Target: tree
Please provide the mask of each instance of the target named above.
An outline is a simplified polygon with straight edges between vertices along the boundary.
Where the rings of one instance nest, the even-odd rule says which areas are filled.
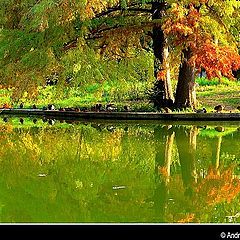
[[[231,71],[239,68],[239,58],[234,43],[237,38],[238,20],[232,20],[239,17],[237,1],[227,1],[219,0],[214,2],[206,0],[179,1],[149,0],[88,0],[84,1],[50,0],[35,1],[31,0],[17,1],[17,2],[1,0],[1,11],[0,22],[1,26],[0,47],[1,84],[17,85],[18,89],[38,83],[43,83],[48,75],[63,71],[63,64],[64,58],[71,49],[75,49],[78,55],[84,55],[77,50],[86,53],[86,46],[95,50],[104,59],[112,59],[119,61],[124,58],[134,58],[139,50],[152,51],[154,55],[154,73],[155,81],[152,93],[152,99],[157,108],[168,105],[172,105],[174,100],[170,78],[169,64],[173,64],[169,61],[169,53],[174,54],[182,59],[180,66],[175,105],[177,107],[196,107],[195,84],[194,80],[196,72],[203,68],[207,71],[209,77],[231,76]],[[66,68],[63,78],[69,78],[69,72]],[[233,48],[227,47],[232,44]]]
[[[170,77],[170,73],[168,55],[168,46],[166,38],[162,28],[162,19],[164,16],[168,6],[167,1],[120,1],[119,4],[100,13],[95,15],[95,18],[104,18],[101,23],[106,26],[102,29],[101,25],[93,29],[91,38],[103,37],[103,43],[105,53],[110,49],[115,54],[121,52],[122,56],[126,56],[123,50],[122,42],[126,44],[124,40],[127,35],[130,39],[132,35],[137,35],[138,39],[134,39],[137,43],[140,36],[143,40],[142,44],[135,45],[135,47],[145,48],[146,42],[143,41],[150,37],[152,40],[152,50],[154,54],[154,76],[156,80],[154,86],[150,99],[154,102],[154,105],[158,108],[166,106],[172,106],[173,100],[173,95]],[[107,41],[106,33],[109,39],[109,32],[111,32],[111,41],[112,43],[112,34],[117,34],[118,37],[115,38],[114,44]],[[114,19],[115,24],[110,27],[105,24],[110,20]],[[124,19],[124,23],[121,27],[121,19]],[[94,16],[94,11],[93,9],[91,15]],[[134,16],[134,20],[133,22],[132,16]]]
[[[160,6],[168,5],[163,1],[152,1],[152,20],[161,19],[157,26],[153,26],[153,47],[155,58],[154,70],[156,81],[153,89],[152,100],[158,108],[169,104],[173,98],[169,77],[167,56],[168,52],[166,47],[167,43],[167,38],[170,38],[172,49],[177,48],[176,53],[181,52],[182,62],[179,68],[179,74],[176,92],[176,97],[175,106],[179,108],[186,107],[196,108],[195,76],[198,71],[205,69],[209,78],[226,76],[233,79],[232,70],[237,70],[240,66],[240,58],[237,52],[235,41],[235,35],[230,32],[235,24],[233,18],[240,17],[237,15],[239,4],[235,1],[223,1],[219,0],[214,3],[207,0],[199,1],[168,1],[169,9]],[[221,31],[216,31],[217,28]],[[165,100],[170,99],[170,102]]]
[[[206,0],[200,1],[180,1],[171,5],[173,6],[163,27],[165,33],[171,40],[173,47],[178,48],[178,52],[181,53],[182,62],[179,68],[179,72],[178,83],[176,91],[176,97],[175,106],[180,108],[185,107],[189,107],[196,108],[195,77],[196,73],[204,69],[206,70],[208,78],[219,77],[225,76],[233,79],[232,70],[240,69],[240,58],[237,52],[237,47],[235,37],[231,32],[232,22],[233,18],[236,17],[239,5],[236,1],[220,1],[213,2]]]
[[[147,1],[139,0],[133,1],[119,0],[111,1],[105,0],[97,1],[93,0],[83,1],[70,1],[63,0],[59,1],[51,0],[36,1],[26,0],[22,1],[14,5],[13,2],[8,2],[1,0],[1,8],[3,12],[9,11],[9,16],[7,20],[5,14],[1,19],[3,42],[0,52],[3,56],[2,65],[8,64],[11,72],[16,65],[10,66],[14,62],[21,62],[24,58],[24,65],[29,59],[29,55],[33,59],[33,54],[37,58],[43,58],[48,60],[40,66],[41,72],[49,72],[59,71],[60,66],[59,59],[69,50],[87,44],[92,46],[96,46],[103,58],[110,57],[117,60],[129,57],[133,57],[137,50],[135,49],[144,49],[153,52],[155,57],[154,70],[154,75],[156,79],[161,79],[161,86],[162,100],[173,98],[170,80],[167,43],[161,26],[161,22],[167,6],[166,1]],[[20,80],[21,70],[23,66],[18,65],[20,69],[15,69],[14,71],[20,82],[29,80],[28,85],[33,81],[32,76],[27,75],[25,70],[24,75]],[[17,50],[15,46],[9,52],[9,46],[5,45],[11,38],[12,46],[16,44],[16,38],[20,44]],[[34,67],[31,71],[37,76],[43,80],[37,72],[37,66],[39,62],[36,59]],[[4,77],[11,86],[16,83],[5,74]],[[166,72],[165,76],[161,78],[161,72]],[[37,45],[33,42],[38,38]],[[14,32],[15,29],[19,30]],[[42,51],[37,53],[38,50]]]

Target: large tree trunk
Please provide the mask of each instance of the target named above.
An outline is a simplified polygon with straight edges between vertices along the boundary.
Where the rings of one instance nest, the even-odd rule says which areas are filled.
[[[183,50],[183,58],[182,62],[180,66],[179,73],[178,82],[176,92],[175,106],[180,109],[190,107],[195,110],[197,104],[196,101],[195,79],[195,68],[194,66],[189,64],[188,60],[192,57],[192,52],[190,48]]]
[[[155,189],[153,198],[154,204],[155,214],[155,218],[157,222],[166,222],[166,210],[168,195],[168,184],[170,176],[170,168],[172,160],[173,145],[175,133],[170,129],[166,126],[155,127],[154,131],[155,143],[156,143],[155,148],[156,153],[155,158]]]
[[[220,136],[218,137],[213,139],[211,143],[212,145],[212,164],[216,170],[217,172],[217,174],[219,174],[220,158],[221,147],[222,141],[222,136]]]
[[[167,39],[165,39],[165,44],[163,52],[163,67],[166,71],[166,77],[164,83],[166,84],[164,84],[166,91],[166,99],[170,99],[173,103],[174,99],[174,97],[172,88],[170,72],[169,55],[169,49],[167,43]]]
[[[189,196],[192,196],[193,192],[193,185],[196,181],[197,177],[196,175],[195,162],[196,140],[197,135],[198,131],[197,128],[193,128],[188,132],[185,127],[180,126],[175,128],[176,136],[176,140],[179,156],[181,167],[182,176],[183,184],[185,188],[185,194]]]
[[[170,107],[173,105],[173,94],[170,77],[170,72],[168,58],[169,53],[168,50],[167,42],[160,24],[156,24],[153,28],[153,32],[152,36],[153,40],[153,50],[155,59],[154,60],[154,74],[156,81],[154,85],[153,92],[153,96],[152,100],[155,107],[159,108],[167,106]],[[161,19],[164,13],[166,5],[167,4],[163,1],[157,2],[152,3],[152,14],[152,20]],[[159,72],[166,73],[159,79]]]

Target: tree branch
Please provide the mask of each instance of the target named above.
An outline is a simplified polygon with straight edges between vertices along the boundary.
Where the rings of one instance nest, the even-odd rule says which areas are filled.
[[[128,28],[135,29],[133,28],[138,29],[140,29],[138,28],[143,29],[145,27],[152,27],[156,24],[152,22],[143,22],[141,25],[141,27],[135,25],[125,26],[120,26],[118,25],[111,27],[104,28],[96,31],[97,32],[91,33],[87,36],[86,35],[85,40],[91,40],[98,39],[104,37],[105,32],[106,32],[118,29],[123,29],[125,28],[130,29]],[[148,35],[150,36],[149,32]]]
[[[120,6],[115,7],[107,9],[107,10],[96,15],[95,18],[99,18],[107,15],[117,11],[136,11],[143,12],[152,13],[152,10],[150,9],[138,7],[135,7],[140,5],[136,3],[131,5],[128,8],[124,9]]]
[[[209,11],[215,18],[220,25],[223,26],[223,27],[227,33],[227,35],[231,38],[233,42],[237,45],[237,44],[236,40],[232,34],[229,30],[225,23],[224,23],[222,19],[214,9],[206,3],[205,5]]]

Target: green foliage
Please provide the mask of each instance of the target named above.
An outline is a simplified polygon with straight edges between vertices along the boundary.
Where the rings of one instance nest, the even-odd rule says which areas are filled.
[[[44,34],[42,33],[28,33],[24,31],[16,30],[11,31],[5,30],[1,30],[0,35],[1,42],[0,49],[0,55],[1,63],[0,61],[1,66],[5,65],[9,63],[17,61],[26,55],[30,55],[30,57],[32,53],[36,48],[38,52],[44,44]],[[37,57],[36,59],[32,59],[34,60],[32,61],[37,60]]]
[[[235,82],[223,77],[224,78],[218,79],[220,78],[214,78],[210,80],[206,78],[202,77],[203,78],[198,77],[200,78],[196,78],[196,83],[200,85],[198,86],[216,86],[221,84],[222,85],[230,86],[234,86],[238,84],[238,83]]]
[[[0,63],[1,85],[15,87],[15,96],[11,99],[17,101],[25,92],[29,92],[28,97],[40,86],[44,87],[46,83],[46,78],[57,72],[60,77],[56,88],[58,92],[56,102],[65,96],[71,96],[77,103],[81,97],[83,102],[98,101],[115,101],[139,99],[144,100],[146,90],[153,85],[153,63],[154,59],[150,34],[153,25],[151,13],[146,11],[151,9],[153,1],[147,0],[140,0],[136,1],[128,0],[95,0],[81,1],[51,0],[35,1],[31,0],[15,1],[0,0]],[[234,38],[238,39],[239,14],[237,10],[239,6],[235,1],[219,1],[209,3],[211,10],[203,4],[201,8],[202,17],[201,27],[203,31],[211,32],[212,36],[222,44],[234,42],[229,33],[233,34]],[[170,63],[172,75],[178,72],[176,65],[180,63],[177,57],[172,57]],[[201,1],[177,1],[184,8],[191,2],[199,6]],[[81,92],[77,96],[69,94],[71,86],[75,92],[79,87]],[[179,56],[179,49],[173,47],[171,55]],[[141,11],[128,11],[132,6],[143,10]],[[168,1],[169,5],[168,12],[176,1]],[[163,18],[159,23],[163,23],[167,19]],[[105,14],[110,9],[111,14]],[[219,15],[222,19],[222,24],[219,19]]]
[[[237,130],[233,127],[224,128],[224,131],[222,132],[217,131],[217,129],[215,128],[209,127],[206,129],[204,129],[200,131],[199,135],[203,137],[214,138],[220,137],[228,135],[230,135]]]

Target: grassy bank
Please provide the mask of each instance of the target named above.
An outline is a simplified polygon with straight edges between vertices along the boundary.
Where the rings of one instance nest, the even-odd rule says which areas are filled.
[[[203,79],[198,79],[198,83],[199,85],[197,88],[197,98],[199,105],[200,106],[205,107],[207,110],[212,111],[216,105],[220,104],[224,106],[226,112],[233,111],[231,112],[237,111],[236,107],[240,105],[240,81],[230,81],[226,79],[218,80],[217,79],[210,81]]]
[[[117,106],[119,111],[124,110],[124,105],[128,105],[132,111],[155,111],[152,104],[148,100],[147,90],[152,87],[152,82],[140,81],[136,82],[123,80],[122,82],[114,82],[106,81],[102,83],[98,83],[80,86],[80,87],[65,87],[56,85],[52,86],[39,87],[34,93],[26,91],[23,93],[23,97],[15,100],[13,90],[9,89],[0,89],[0,106],[7,104],[12,107],[17,108],[21,102],[24,103],[24,108],[30,108],[34,103],[39,109],[51,103],[55,105],[56,108],[65,107],[84,107],[89,109],[97,103],[101,103],[104,105],[111,102]],[[237,111],[236,107],[240,105],[240,81],[230,81],[226,79],[214,79],[210,81],[203,78],[196,79],[197,85],[197,97],[199,108],[204,107],[210,112],[213,111],[215,105],[221,104],[225,106],[225,111]]]

